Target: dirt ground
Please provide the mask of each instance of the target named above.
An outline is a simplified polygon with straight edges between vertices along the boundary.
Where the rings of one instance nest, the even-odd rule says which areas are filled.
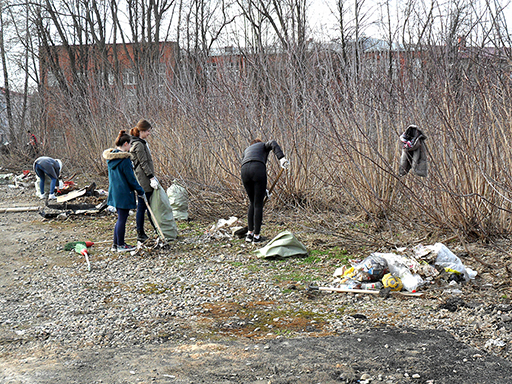
[[[290,337],[251,337],[247,334],[185,339],[169,338],[159,345],[142,343],[128,347],[106,348],[83,347],[78,349],[45,343],[44,347],[36,342],[24,340],[10,324],[9,319],[0,318],[0,383],[237,383],[365,383],[373,382],[396,383],[511,383],[512,362],[458,341],[443,329],[421,330],[403,327],[361,328],[338,334],[309,331]],[[77,232],[101,234],[111,230],[114,219],[105,217],[105,227],[98,227],[94,220],[80,219],[69,221],[45,220],[36,212],[0,213],[0,305],[4,305],[9,294],[23,289],[24,284],[30,284],[22,273],[29,265],[32,270],[51,270],[53,266],[75,266],[68,256],[56,246],[76,238]],[[36,206],[40,204],[30,191],[11,190],[2,184],[0,208]]]

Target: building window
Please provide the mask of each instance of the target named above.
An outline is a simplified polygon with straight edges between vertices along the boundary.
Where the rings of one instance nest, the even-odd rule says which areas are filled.
[[[158,85],[159,87],[163,87],[165,85],[167,78],[167,67],[165,63],[160,63],[158,66],[158,70],[157,77]]]
[[[217,64],[216,62],[206,63],[206,70],[207,76],[209,79],[216,80],[217,76]]]
[[[136,85],[137,83],[137,79],[135,71],[133,69],[123,70],[123,84],[126,85]]]
[[[57,86],[57,79],[55,75],[52,71],[48,71],[47,76],[48,86],[52,87]]]

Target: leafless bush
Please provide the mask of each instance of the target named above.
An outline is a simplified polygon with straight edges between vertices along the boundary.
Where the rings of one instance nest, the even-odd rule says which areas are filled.
[[[41,56],[47,60],[57,83],[50,90],[44,75],[39,81],[38,131],[44,136],[46,153],[58,155],[78,169],[105,174],[106,166],[101,156],[121,129],[129,130],[141,117],[150,120],[155,130],[149,144],[165,187],[176,178],[190,190],[195,210],[211,214],[226,211],[244,212],[245,198],[239,175],[242,152],[252,138],[277,139],[291,162],[291,170],[281,179],[270,207],[293,210],[318,229],[340,232],[354,228],[354,218],[373,228],[373,234],[396,234],[406,229],[425,232],[449,231],[460,236],[485,238],[510,231],[510,170],[512,159],[508,149],[511,138],[509,49],[502,47],[507,38],[496,14],[490,27],[473,20],[466,2],[454,2],[448,10],[405,7],[403,25],[393,26],[389,17],[383,24],[388,38],[383,47],[371,47],[372,41],[363,36],[363,2],[356,2],[355,19],[347,22],[347,9],[339,7],[340,44],[315,44],[307,38],[304,0],[280,3],[252,1],[218,2],[221,14],[215,19],[215,10],[206,2],[163,1],[155,19],[148,14],[129,14],[132,36],[124,33],[115,17],[112,23],[126,51],[126,41],[134,41],[132,64],[137,70],[135,88],[124,88],[117,53],[108,51],[105,28],[93,3],[84,2],[78,16],[62,0],[60,9],[50,3],[33,7],[32,17],[41,43]],[[399,178],[397,171],[400,154],[399,135],[410,124],[417,124],[427,137],[429,176],[424,179],[411,174]],[[231,47],[231,53],[214,61],[212,44],[235,19],[226,10],[235,6],[250,27],[244,31],[245,47]],[[163,78],[158,43],[164,34],[163,15],[177,9],[177,35],[183,49],[176,52],[175,61],[167,62]],[[68,75],[50,53],[60,43],[73,60],[74,72]],[[67,17],[74,21],[55,39],[56,22]],[[484,36],[477,44],[462,45],[469,30]],[[270,181],[276,177],[279,165],[271,156],[268,165]],[[443,15],[439,29],[434,28],[435,14]],[[136,24],[142,16],[147,17],[149,26]],[[91,70],[89,58],[99,64]],[[81,50],[79,55],[73,50],[73,44]]]

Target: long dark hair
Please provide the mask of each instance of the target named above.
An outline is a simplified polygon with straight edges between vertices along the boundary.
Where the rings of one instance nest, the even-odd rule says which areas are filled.
[[[115,141],[115,145],[118,147],[119,147],[123,146],[126,142],[130,142],[131,140],[131,136],[127,134],[125,130],[121,130],[118,135]]]

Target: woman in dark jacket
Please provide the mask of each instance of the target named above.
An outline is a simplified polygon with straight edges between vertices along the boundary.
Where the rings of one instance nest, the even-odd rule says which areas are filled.
[[[250,146],[245,149],[242,162],[241,175],[244,187],[248,195],[250,201],[250,205],[248,211],[248,232],[246,238],[246,242],[260,243],[264,241],[264,238],[260,236],[260,232],[263,218],[263,203],[266,193],[267,177],[266,168],[266,164],[269,152],[272,150],[279,160],[282,167],[286,169],[290,166],[279,145],[273,140],[264,143],[259,139],[255,139],[250,144]]]
[[[150,201],[153,190],[158,188],[158,181],[154,174],[154,167],[151,153],[147,144],[146,140],[149,136],[152,128],[150,123],[145,120],[140,120],[135,127],[130,130],[130,134],[132,137],[132,146],[130,150],[132,157],[135,173],[137,180],[144,190],[147,200]],[[139,198],[136,216],[137,240],[144,243],[148,238],[144,230],[144,218],[147,207],[144,199]],[[154,226],[151,218],[148,213],[149,222]]]
[[[45,156],[43,156],[36,159],[33,164],[34,170],[37,175],[40,179],[40,192],[39,196],[41,199],[45,198],[45,193],[44,189],[45,185],[45,180],[46,176],[51,179],[49,194],[49,200],[56,200],[55,191],[57,183],[61,176],[62,166],[62,161],[59,159],[55,159]]]
[[[125,231],[129,210],[137,208],[134,190],[136,191],[139,197],[143,199],[144,195],[144,190],[137,181],[134,174],[130,151],[131,145],[131,137],[123,129],[119,134],[115,141],[116,148],[112,148],[108,149],[103,152],[103,157],[107,160],[109,180],[108,198],[107,203],[117,209],[118,219],[115,226],[112,251],[125,252],[135,250],[136,248],[125,243]]]

